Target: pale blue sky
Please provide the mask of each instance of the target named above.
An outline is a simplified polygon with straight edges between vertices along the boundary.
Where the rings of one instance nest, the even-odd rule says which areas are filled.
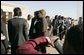
[[[56,15],[62,15],[66,17],[78,18],[79,16],[83,16],[82,12],[83,14],[82,9],[83,11],[83,1],[4,1],[6,2],[15,4],[19,5],[23,5],[27,7],[29,12],[27,13],[30,14],[33,16],[34,11],[42,9],[46,9],[45,10],[47,14],[48,15],[52,17],[54,17]]]

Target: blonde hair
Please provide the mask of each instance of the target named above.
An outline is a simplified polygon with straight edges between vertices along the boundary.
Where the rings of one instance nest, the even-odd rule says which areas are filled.
[[[40,12],[43,16],[46,16],[46,11],[43,9],[41,9]]]

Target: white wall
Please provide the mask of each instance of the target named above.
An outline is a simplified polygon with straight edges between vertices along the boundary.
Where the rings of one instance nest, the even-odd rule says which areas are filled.
[[[16,7],[20,7],[22,11],[22,17],[26,19],[28,14],[28,9],[24,6],[17,6],[17,4],[12,4],[4,2],[1,2],[1,9],[3,9],[3,11],[8,12],[12,12],[12,17],[14,13],[13,14],[13,9]]]

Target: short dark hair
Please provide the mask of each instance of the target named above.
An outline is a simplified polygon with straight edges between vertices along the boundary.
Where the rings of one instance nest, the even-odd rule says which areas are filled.
[[[59,20],[61,17],[61,15],[59,15],[58,18]]]
[[[58,15],[55,15],[55,19],[57,19]]]
[[[46,16],[46,18],[50,18],[50,16]]]
[[[82,17],[78,17],[81,19],[82,19]]]
[[[64,18],[62,15],[61,17],[62,21]]]
[[[30,20],[31,19],[31,15],[29,14],[28,13],[27,19]]]
[[[39,11],[35,11],[34,14],[34,16],[37,16]]]
[[[17,8],[14,8],[13,12],[14,10],[14,16],[21,16],[22,14],[21,9],[19,7],[15,7]]]
[[[32,15],[28,14],[28,17]]]

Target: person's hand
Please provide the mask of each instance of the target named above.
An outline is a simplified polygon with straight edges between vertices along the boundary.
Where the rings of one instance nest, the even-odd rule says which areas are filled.
[[[58,37],[54,36],[50,37],[45,37],[48,41],[51,46],[54,47],[55,47],[54,44],[54,42],[58,40]]]
[[[44,37],[47,39],[48,43],[51,43],[51,41],[49,37]]]
[[[54,44],[54,42],[58,40],[59,38],[60,37],[53,36],[51,38],[50,36],[51,43],[49,44],[53,47],[55,47]]]

